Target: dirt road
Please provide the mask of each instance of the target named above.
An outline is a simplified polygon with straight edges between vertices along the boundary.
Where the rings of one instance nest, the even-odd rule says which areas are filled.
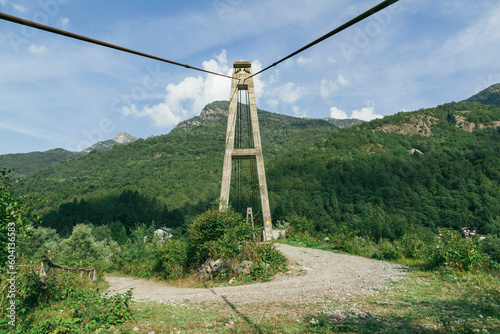
[[[118,293],[123,293],[133,287],[134,301],[155,301],[165,303],[198,302],[209,302],[224,301],[234,304],[268,302],[285,302],[289,304],[297,304],[323,301],[327,298],[340,300],[349,299],[355,296],[373,294],[377,290],[386,289],[391,281],[397,281],[404,275],[405,269],[397,265],[371,259],[313,249],[295,247],[278,243],[277,248],[286,255],[290,263],[290,272],[276,277],[270,282],[239,286],[218,287],[209,289],[179,288],[148,280],[120,277],[106,277],[106,281],[110,284],[109,290]]]

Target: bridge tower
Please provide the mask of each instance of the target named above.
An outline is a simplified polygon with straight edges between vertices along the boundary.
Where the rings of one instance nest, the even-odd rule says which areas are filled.
[[[234,166],[237,179],[240,160],[250,160],[250,166],[251,172],[256,172],[255,182],[258,182],[258,192],[260,195],[260,201],[262,220],[264,225],[263,240],[268,241],[272,239],[272,224],[266,179],[257,110],[256,103],[254,84],[252,76],[251,62],[234,62],[228,118],[221,190],[221,195],[220,210],[224,210],[228,207],[231,187],[232,171]],[[246,137],[242,135],[242,128],[247,128],[247,132]],[[254,207],[254,212],[259,210]],[[239,192],[235,189],[235,193]]]

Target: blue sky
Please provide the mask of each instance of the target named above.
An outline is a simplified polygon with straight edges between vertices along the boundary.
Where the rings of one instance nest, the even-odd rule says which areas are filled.
[[[500,2],[491,0],[434,1],[430,0],[401,0],[397,4],[256,77],[258,108],[294,116],[373,119],[403,111],[410,111],[464,99],[500,80]],[[228,100],[230,80],[89,44],[0,20],[0,154],[42,151],[59,147],[74,151],[82,150],[97,141],[109,139],[121,131],[143,138],[167,133],[179,122],[199,114],[203,106],[215,100]],[[229,0],[198,1],[48,0],[33,1],[17,0],[0,0],[0,11],[161,57],[229,75],[234,61],[252,61],[254,72],[273,63],[375,5],[382,0],[317,0],[313,1],[279,0],[257,1]]]

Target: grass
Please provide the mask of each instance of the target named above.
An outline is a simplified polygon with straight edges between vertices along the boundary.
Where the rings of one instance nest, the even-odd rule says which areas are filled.
[[[243,304],[235,305],[226,300],[218,303],[208,304],[182,303],[178,304],[146,303],[135,303],[133,307],[135,316],[133,320],[114,328],[117,333],[182,333],[426,333],[500,333],[500,284],[498,278],[487,274],[472,274],[437,272],[428,272],[416,270],[409,273],[407,278],[391,285],[387,290],[382,290],[372,296],[361,297],[345,301],[329,300],[319,303],[292,305],[281,303]]]

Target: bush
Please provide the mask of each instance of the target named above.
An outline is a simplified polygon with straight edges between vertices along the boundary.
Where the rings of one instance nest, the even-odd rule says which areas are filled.
[[[487,268],[489,265],[489,257],[481,250],[481,241],[476,238],[463,238],[458,231],[447,229],[442,229],[440,232],[440,237],[436,242],[436,244],[430,256],[430,266],[434,268],[439,267],[444,267],[447,269],[462,271],[473,271]]]
[[[496,235],[488,235],[488,236],[483,242],[483,248],[484,252],[490,256],[492,260],[497,261],[495,262],[500,263],[500,238]]]
[[[287,234],[290,238],[305,236],[313,236],[315,233],[314,223],[312,220],[296,215],[294,215],[285,219],[289,222],[289,226]]]
[[[97,242],[96,241],[92,233],[92,225],[77,224],[79,225],[74,226],[72,234],[69,238],[64,240],[60,243],[61,257],[62,260],[66,265],[83,266],[93,265],[97,262],[103,262],[110,264],[115,260],[116,255],[120,249],[118,245],[115,241],[107,239]]]
[[[381,240],[377,246],[378,246],[378,250],[371,256],[374,258],[384,260],[394,260],[399,259],[402,255],[397,246],[394,245],[394,244],[387,240]]]
[[[60,238],[56,230],[51,228],[37,227],[39,228],[30,229],[28,235],[23,237],[19,238],[19,242],[18,246],[22,255],[28,258],[39,258],[43,254],[49,255],[58,253],[60,246]]]
[[[209,258],[214,259],[227,259],[238,258],[241,253],[241,245],[254,240],[254,236],[258,233],[253,228],[251,224],[242,219],[241,215],[231,210],[221,211],[217,209],[211,209],[195,217],[188,228],[188,234],[189,242],[192,247],[195,265],[200,265]]]
[[[252,268],[249,276],[251,280],[257,280],[262,281],[267,280],[279,272],[286,271],[287,259],[280,251],[275,248],[273,244],[268,243],[260,244],[250,243],[246,248],[246,259],[247,259],[253,262]],[[253,255],[248,256],[249,253]]]
[[[182,240],[173,240],[172,239],[160,244],[151,250],[156,257],[157,261],[153,271],[155,272],[165,279],[176,279],[184,277],[188,271],[188,254],[189,244]]]
[[[428,252],[428,244],[424,240],[424,239],[421,235],[414,233],[408,233],[403,236],[400,242],[402,254],[407,258],[412,259],[426,259]]]
[[[102,296],[102,292],[96,283],[86,278],[80,278],[77,273],[59,270],[56,277],[51,275],[47,280],[45,289],[40,281],[36,270],[39,264],[35,263],[24,263],[18,270],[18,274],[16,278],[16,324],[15,333],[84,333],[98,331],[123,322],[132,318],[132,312],[129,306],[132,295],[131,290],[122,295],[110,296]],[[0,298],[3,314],[5,314],[6,302],[5,293]],[[2,274],[2,286],[6,279]]]

